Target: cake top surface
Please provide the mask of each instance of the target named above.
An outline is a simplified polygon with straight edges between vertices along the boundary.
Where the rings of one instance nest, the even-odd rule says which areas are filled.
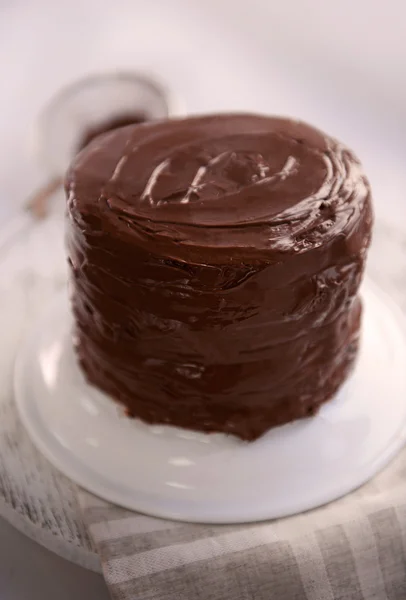
[[[67,176],[68,197],[74,210],[82,219],[93,219],[96,229],[103,220],[103,232],[132,236],[144,245],[153,242],[155,249],[181,259],[197,260],[211,249],[218,259],[264,259],[264,253],[306,252],[352,229],[358,221],[361,212],[369,201],[369,186],[358,160],[345,146],[302,122],[287,119],[243,114],[224,114],[158,122],[125,127],[99,137],[77,156]]]

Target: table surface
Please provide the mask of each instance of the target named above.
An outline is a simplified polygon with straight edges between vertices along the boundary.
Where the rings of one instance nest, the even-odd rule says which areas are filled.
[[[339,6],[319,0],[287,0],[282,3],[271,3],[266,0],[253,0],[247,12],[247,3],[234,0],[208,0],[204,3],[192,3],[188,0],[158,0],[150,4],[134,0],[117,0],[113,3],[101,0],[52,2],[43,0],[30,4],[22,0],[3,0],[0,10],[0,79],[4,82],[0,115],[1,144],[0,149],[0,224],[4,224],[44,175],[44,171],[35,160],[31,135],[37,114],[46,101],[61,85],[90,72],[121,67],[141,68],[162,75],[164,80],[184,97],[189,112],[218,109],[255,110],[300,116],[332,131],[365,154],[373,179],[375,160],[368,152],[373,143],[359,135],[360,129],[377,131],[392,144],[404,144],[406,85],[406,47],[404,36],[406,9],[403,0],[372,3],[368,0],[342,0]],[[109,597],[101,576],[84,570],[52,554],[10,527],[0,518],[0,600],[44,600],[82,598],[102,600]],[[377,184],[391,185],[392,195],[384,200],[398,206],[404,191],[389,166]],[[378,115],[382,105],[390,114],[384,125],[361,110],[365,104]],[[362,115],[351,121],[350,114]]]
[[[0,518],[0,600],[55,600],[71,600],[77,598],[86,598],[86,600],[108,600],[110,597],[102,576],[72,564],[57,556],[26,537]]]

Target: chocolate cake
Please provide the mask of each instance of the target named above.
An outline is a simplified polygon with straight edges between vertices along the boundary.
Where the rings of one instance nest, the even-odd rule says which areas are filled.
[[[130,126],[102,135],[88,145],[76,158],[66,178],[68,202],[68,245],[77,356],[88,380],[126,407],[127,414],[148,423],[165,424],[207,432],[224,432],[251,441],[273,427],[313,414],[335,394],[354,366],[360,333],[361,303],[358,294],[371,234],[372,218],[370,187],[358,160],[347,147],[302,122],[285,119],[236,114],[208,116]]]

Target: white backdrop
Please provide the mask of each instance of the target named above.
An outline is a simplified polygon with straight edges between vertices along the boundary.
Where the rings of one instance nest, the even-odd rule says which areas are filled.
[[[43,177],[30,148],[30,138],[37,114],[44,103],[60,86],[84,74],[114,68],[138,68],[156,73],[184,98],[188,112],[235,109],[256,110],[294,115],[312,121],[352,145],[364,161],[374,186],[378,209],[391,219],[387,206],[403,207],[403,191],[406,187],[404,136],[406,132],[406,51],[405,27],[406,7],[403,0],[342,0],[338,3],[321,0],[252,0],[245,2],[234,0],[65,0],[57,2],[50,0],[0,0],[0,190],[0,219],[5,219]]]

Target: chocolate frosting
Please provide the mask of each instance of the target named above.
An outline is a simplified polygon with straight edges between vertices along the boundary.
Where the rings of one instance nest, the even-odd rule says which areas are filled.
[[[66,178],[69,216],[67,238],[73,285],[72,304],[76,322],[76,349],[87,379],[125,405],[128,413],[151,423],[166,423],[203,431],[223,431],[251,441],[271,427],[311,414],[335,393],[353,366],[359,337],[361,306],[357,296],[371,234],[372,214],[369,186],[358,160],[344,145],[303,123],[286,119],[237,114],[207,116],[125,127],[99,137],[77,156]]]

